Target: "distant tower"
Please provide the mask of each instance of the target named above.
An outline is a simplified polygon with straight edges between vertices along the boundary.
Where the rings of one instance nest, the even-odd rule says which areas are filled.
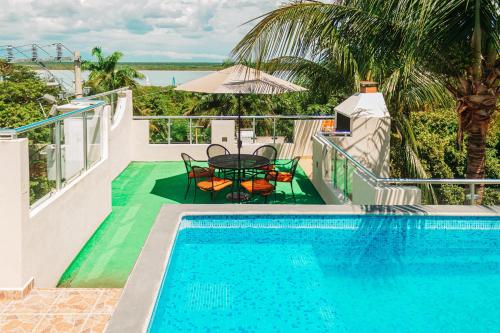
[[[7,62],[11,62],[14,58],[13,51],[13,47],[10,45],[8,45],[7,48]]]
[[[57,43],[56,46],[56,59],[57,61],[61,61],[62,59],[63,50],[62,49],[62,45],[61,43]]]
[[[36,62],[38,58],[38,53],[37,46],[36,44],[32,44],[32,54],[31,61]]]

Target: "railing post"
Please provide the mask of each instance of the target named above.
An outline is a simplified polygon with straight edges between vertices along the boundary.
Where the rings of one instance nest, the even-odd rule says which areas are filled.
[[[277,118],[275,117],[273,117],[273,144],[276,144],[276,124]]]
[[[472,183],[469,185],[470,205],[475,205],[475,185],[476,184]]]
[[[255,143],[256,141],[256,118],[254,117],[253,116],[252,123],[253,132],[252,137],[252,142]]]
[[[83,158],[84,170],[88,170],[88,141],[87,132],[88,134],[87,127],[87,114],[85,111],[82,115],[83,133],[82,132],[83,142]]]
[[[336,149],[335,149],[333,165],[333,178],[334,188],[337,188],[337,155],[338,153]]]
[[[61,122],[56,120],[55,125],[55,151],[56,173],[56,189],[59,190],[62,188],[62,161],[61,140]]]
[[[171,118],[168,118],[167,127],[167,135],[168,133],[167,140],[168,144],[171,144]]]
[[[348,196],[347,186],[348,178],[348,160],[349,159],[345,158],[344,167],[344,195],[346,199]]]
[[[192,118],[190,118],[189,121],[189,143],[192,144]]]
[[[114,105],[114,97],[113,92],[111,95],[110,93],[111,107],[111,118],[113,121],[114,117],[115,110]]]

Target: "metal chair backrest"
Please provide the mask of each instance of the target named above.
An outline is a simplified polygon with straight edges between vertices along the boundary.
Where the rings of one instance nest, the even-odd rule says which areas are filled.
[[[301,157],[300,156],[296,156],[292,161],[291,163],[290,172],[292,176],[292,178],[294,177],[299,163]]]
[[[192,171],[192,161],[194,161],[194,159],[189,155],[185,153],[181,153],[181,156],[184,162],[186,170],[188,174]]]
[[[225,155],[229,155],[230,153],[228,149],[223,146],[219,144],[212,144],[210,145],[209,145],[206,152],[209,159],[216,156]]]
[[[260,156],[262,156],[269,159],[271,163],[275,163],[277,156],[277,150],[274,146],[268,145],[264,145],[259,147],[253,152],[253,155]]]

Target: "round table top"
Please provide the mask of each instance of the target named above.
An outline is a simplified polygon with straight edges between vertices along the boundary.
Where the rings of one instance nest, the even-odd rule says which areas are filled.
[[[213,157],[208,160],[208,164],[216,168],[223,169],[231,169],[238,170],[238,154],[230,154],[228,155],[221,155]],[[241,168],[242,170],[247,169],[251,169],[258,168],[269,165],[270,161],[268,158],[262,156],[247,154],[240,154]]]

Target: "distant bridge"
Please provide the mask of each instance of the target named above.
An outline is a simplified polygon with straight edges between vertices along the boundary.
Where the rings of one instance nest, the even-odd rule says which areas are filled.
[[[75,62],[75,68],[78,67],[78,73],[80,70],[80,54],[71,50],[62,43],[54,43],[46,45],[30,44],[16,46],[12,45],[6,45],[0,46],[0,59],[4,59],[7,63],[36,63],[41,69],[45,71],[46,76],[41,78],[46,81],[48,85],[56,85],[61,87],[65,92],[72,93],[77,89],[74,84],[75,82],[73,78],[65,79],[55,75],[49,70],[45,63],[50,62]]]

